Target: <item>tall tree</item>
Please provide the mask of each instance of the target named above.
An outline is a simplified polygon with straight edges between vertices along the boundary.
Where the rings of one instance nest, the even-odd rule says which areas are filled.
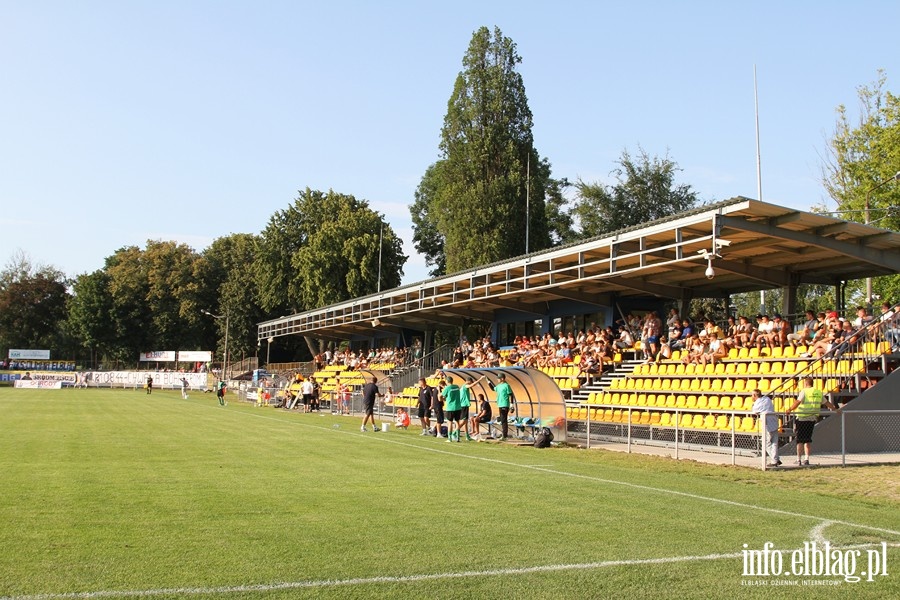
[[[413,243],[419,253],[425,257],[426,265],[431,268],[429,274],[435,277],[446,274],[445,238],[437,226],[435,217],[431,212],[438,194],[443,184],[441,171],[446,161],[438,161],[428,167],[415,192],[415,199],[410,209],[413,226]]]
[[[879,71],[879,77],[872,85],[858,88],[859,111],[858,121],[854,124],[846,106],[840,105],[837,109],[838,115],[834,135],[829,141],[828,156],[822,169],[824,187],[847,219],[862,222],[865,218],[865,204],[868,199],[870,220],[880,227],[895,230],[900,229],[900,213],[893,208],[900,205],[900,183],[887,184],[900,170],[900,98],[886,89],[887,79],[883,71]]]
[[[25,254],[17,253],[0,273],[0,350],[5,355],[9,348],[59,350],[63,347],[62,326],[67,316],[68,281],[60,271],[50,266],[34,265]]]
[[[266,313],[259,307],[259,288],[255,285],[254,270],[258,245],[258,237],[251,234],[233,234],[217,239],[204,251],[195,266],[195,278],[197,282],[196,307],[191,314],[202,317],[203,333],[200,349],[207,349],[218,346],[219,352],[224,355],[225,326],[228,322],[229,355],[239,359],[242,355],[251,356],[257,351],[256,323],[266,318]],[[213,321],[207,316],[202,316],[200,311],[205,309],[223,315],[228,314],[228,319],[215,320],[216,332],[211,334]]]
[[[358,296],[376,292],[379,287],[379,258],[381,265],[381,290],[399,286],[406,258],[402,253],[402,242],[382,216],[371,209],[366,201],[332,191],[322,192],[306,188],[290,207],[273,215],[259,239],[256,274],[260,293],[260,305],[268,312],[283,310],[294,312],[315,308]]]
[[[854,123],[847,108],[841,104],[837,109],[837,120],[834,135],[829,141],[826,158],[822,168],[822,182],[832,199],[837,203],[838,211],[846,220],[865,222],[867,203],[869,221],[875,226],[896,231],[900,229],[900,182],[893,178],[900,172],[900,97],[886,90],[887,78],[884,71],[879,71],[877,80],[870,85],[858,88],[859,111],[858,120]],[[900,296],[900,276],[892,275],[873,279],[873,296],[894,300]],[[848,285],[849,299],[852,304],[866,302],[861,281]]]
[[[514,43],[497,28],[482,27],[475,32],[463,60],[463,69],[457,76],[441,132],[441,159],[437,173],[428,169],[412,209],[419,242],[443,240],[443,258],[439,251],[426,259],[439,270],[443,260],[446,271],[455,271],[519,255],[526,251],[526,228],[528,232],[528,249],[532,251],[548,247],[550,243],[545,217],[545,190],[549,173],[534,147],[532,132],[532,114],[529,108],[522,77],[517,68],[521,61]],[[530,182],[530,207],[525,207]]]
[[[113,303],[110,291],[110,276],[103,270],[98,270],[92,273],[79,275],[72,284],[73,296],[69,304],[68,320],[70,329],[90,355],[90,366],[96,367],[103,356],[110,354],[116,347],[116,329],[112,320],[113,314]]]
[[[688,210],[698,204],[698,197],[689,184],[676,184],[675,175],[679,168],[667,155],[663,158],[650,157],[642,148],[638,157],[634,158],[625,149],[612,172],[617,181],[614,185],[607,185],[600,182],[591,183],[578,180],[576,184],[578,198],[573,212],[579,221],[581,237],[593,237],[623,228],[637,225]]]

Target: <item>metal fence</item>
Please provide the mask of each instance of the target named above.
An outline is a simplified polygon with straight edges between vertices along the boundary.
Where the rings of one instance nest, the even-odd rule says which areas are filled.
[[[589,448],[609,444],[623,445],[625,451],[630,453],[642,449],[667,449],[675,459],[708,460],[719,463],[722,456],[730,456],[730,464],[766,468],[767,460],[764,448],[764,417],[756,420],[747,412],[718,412],[714,415],[703,415],[704,423],[697,423],[695,412],[676,409],[669,411],[671,425],[644,422],[644,411],[623,409],[618,422],[590,420],[590,412],[587,419],[569,419],[567,425],[568,441]],[[834,419],[830,426],[839,426],[840,446],[816,450],[815,437],[812,446],[818,465],[843,466],[855,464],[900,463],[900,410],[842,410],[838,413],[821,413],[829,420]],[[779,445],[782,458],[795,451],[793,419],[780,415]],[[726,419],[725,426],[717,429],[708,428],[723,424],[719,417]]]

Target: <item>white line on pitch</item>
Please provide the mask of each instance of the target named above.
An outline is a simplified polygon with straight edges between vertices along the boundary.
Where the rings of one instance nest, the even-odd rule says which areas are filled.
[[[804,518],[821,522],[825,521],[896,536],[900,536],[900,531],[801,513],[718,498],[663,488],[585,475],[544,467],[511,462],[493,458],[474,456],[437,448],[391,439],[389,435],[367,434],[296,422],[291,422],[269,416],[250,413],[239,413],[259,418],[337,433],[351,435],[430,452],[532,470],[538,472],[575,478],[658,493],[674,495],[692,499],[722,504],[792,517]]]

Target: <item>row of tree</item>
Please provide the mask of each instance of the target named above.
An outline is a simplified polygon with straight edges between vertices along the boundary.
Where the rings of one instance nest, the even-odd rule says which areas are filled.
[[[367,202],[346,194],[305,189],[286,209],[276,212],[260,234],[235,234],[219,238],[201,252],[171,241],[149,241],[145,248],[124,247],[107,257],[102,269],[70,279],[53,267],[32,265],[26,256],[17,254],[0,274],[0,348],[50,348],[59,357],[95,364],[103,360],[133,362],[141,351],[221,348],[227,321],[231,356],[257,353],[256,326],[259,321],[327,305],[400,285],[405,261],[401,241],[383,215],[372,210]],[[423,175],[410,208],[414,229],[414,245],[436,276],[595,236],[687,210],[700,202],[690,185],[676,182],[678,164],[669,157],[623,151],[612,172],[613,183],[575,181],[553,176],[550,161],[536,150],[532,133],[533,122],[518,64],[522,63],[515,44],[498,29],[479,28],[473,35],[451,94],[441,132],[440,157]],[[861,123],[851,126],[846,109],[839,106],[837,127],[823,171],[823,184],[846,218],[859,221],[859,210],[868,203],[873,221],[886,228],[900,227],[900,186],[884,185],[900,166],[900,100],[885,89],[883,73],[875,86],[860,88]],[[311,344],[278,344],[276,358],[290,359],[317,350]],[[875,291],[885,297],[900,297],[900,277],[880,278]],[[810,290],[810,298],[828,302],[827,290]],[[755,305],[750,296],[734,300],[737,305]],[[228,315],[228,319],[212,319],[201,311]]]

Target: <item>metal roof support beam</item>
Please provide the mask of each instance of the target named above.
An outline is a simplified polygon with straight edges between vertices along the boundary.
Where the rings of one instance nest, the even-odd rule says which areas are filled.
[[[733,228],[770,236],[808,245],[821,246],[833,251],[880,267],[895,272],[900,272],[900,253],[892,252],[886,252],[855,243],[838,241],[832,238],[818,237],[811,233],[783,229],[764,222],[752,221],[736,217],[722,216],[723,224]]]

